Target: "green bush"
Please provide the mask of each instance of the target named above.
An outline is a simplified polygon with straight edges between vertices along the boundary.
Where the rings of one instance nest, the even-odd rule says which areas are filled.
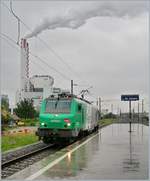
[[[25,124],[25,126],[36,126],[38,124],[39,120],[37,119],[22,119],[21,122],[22,120]]]
[[[34,123],[30,123],[30,126],[36,126],[36,124]]]
[[[116,117],[116,115],[110,112],[110,113],[107,114],[103,116],[103,119],[109,119],[110,118],[115,119]]]
[[[18,117],[28,119],[38,117],[38,113],[35,109],[33,105],[33,100],[31,99],[23,99],[25,100],[21,100],[18,104],[17,102],[17,108],[14,109],[14,111]]]
[[[113,123],[115,119],[110,119],[106,118],[108,119],[101,119],[99,122],[100,125],[103,126],[108,125]]]

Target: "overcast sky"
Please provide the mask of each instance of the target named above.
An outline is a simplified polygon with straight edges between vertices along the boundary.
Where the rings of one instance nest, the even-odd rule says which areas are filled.
[[[148,25],[149,19],[148,10],[148,1],[94,1],[88,1],[78,2],[72,1],[68,2],[58,1],[13,1],[13,8],[15,12],[23,21],[27,25],[33,30],[32,38],[28,39],[30,51],[42,58],[51,66],[55,68],[60,72],[64,74],[66,78],[64,78],[37,59],[30,57],[30,76],[37,74],[47,74],[54,77],[56,87],[66,88],[70,89],[70,80],[73,78],[74,82],[82,86],[75,87],[75,93],[78,94],[83,89],[93,86],[90,90],[93,101],[98,95],[104,100],[113,100],[110,102],[104,102],[103,104],[110,109],[110,104],[114,104],[114,111],[120,103],[120,102],[114,99],[120,99],[120,94],[140,94],[140,98],[145,98],[145,107],[148,107],[148,63],[149,59],[148,54]],[[2,94],[8,94],[10,99],[10,104],[14,104],[15,100],[15,93],[20,85],[20,54],[19,49],[5,38],[3,36],[2,43],[1,80]],[[3,4],[1,6],[2,23],[2,32],[17,41],[17,21]],[[21,38],[32,33],[21,23]],[[36,35],[43,40],[56,52],[57,56],[52,53],[38,38],[33,36],[38,31]],[[3,1],[8,6],[9,8],[9,1]],[[58,55],[64,60],[59,61]],[[123,110],[127,111],[127,107]],[[84,84],[88,86],[83,87]]]

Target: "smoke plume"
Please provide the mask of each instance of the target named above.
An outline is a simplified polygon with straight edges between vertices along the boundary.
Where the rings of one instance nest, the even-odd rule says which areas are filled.
[[[102,16],[119,17],[128,16],[130,17],[135,16],[148,10],[148,2],[146,1],[142,2],[142,1],[115,1],[108,1],[106,2],[98,2],[90,3],[90,4],[85,2],[84,6],[80,6],[79,8],[74,9],[70,9],[67,13],[56,15],[50,18],[44,18],[39,25],[37,25],[31,33],[26,35],[25,38],[31,38],[35,36],[48,29],[52,30],[58,28],[67,28],[76,29],[83,25],[87,22],[88,19],[95,17]]]

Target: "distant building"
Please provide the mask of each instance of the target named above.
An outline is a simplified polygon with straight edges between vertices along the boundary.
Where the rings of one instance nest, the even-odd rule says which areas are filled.
[[[35,75],[31,77],[29,77],[29,46],[27,41],[25,40],[27,39],[22,39],[21,42],[21,69],[20,84],[20,88],[16,93],[16,104],[25,98],[28,99],[32,99],[35,107],[37,109],[39,109],[40,104],[43,98],[47,97],[52,93],[52,89],[54,82],[54,78],[48,75]]]
[[[25,98],[28,99],[32,99],[34,104],[35,108],[39,109],[39,107],[41,103],[42,99],[48,97],[52,92],[54,80],[51,76],[47,75],[36,75],[30,78],[29,78],[24,87],[21,91],[17,91],[16,96],[16,103],[19,102]],[[24,88],[26,87],[26,89]],[[29,85],[26,85],[27,84]]]
[[[16,93],[16,103],[17,103],[24,99],[32,99],[33,101],[34,106],[38,111],[40,107],[40,105],[43,99],[48,97],[52,94],[57,94],[65,91],[58,88],[53,87],[54,82],[54,78],[49,75],[35,75],[31,77],[29,77],[29,45],[26,39],[22,39],[21,42],[21,71],[20,84],[20,88]]]

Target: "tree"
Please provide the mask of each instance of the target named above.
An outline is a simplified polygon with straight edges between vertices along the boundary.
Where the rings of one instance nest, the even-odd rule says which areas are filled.
[[[1,100],[1,107],[6,110],[8,111],[9,109],[9,103],[7,99],[2,97]]]
[[[106,119],[112,118],[115,119],[116,117],[116,115],[110,112],[110,113],[104,115],[103,118]]]
[[[9,102],[7,98],[5,97],[1,97],[1,117],[2,123],[1,121],[2,125],[2,130],[7,124],[8,126],[8,123],[10,119],[9,106]]]
[[[1,112],[2,126],[7,125],[9,121],[10,117],[10,113],[5,109],[4,109],[3,105],[1,111]]]
[[[30,118],[34,118],[36,113],[36,109],[35,111],[33,104],[33,100],[29,99],[23,99],[25,100],[21,100],[18,104],[17,102],[17,107],[14,111],[18,117],[19,116],[21,118],[26,118],[24,119]]]

